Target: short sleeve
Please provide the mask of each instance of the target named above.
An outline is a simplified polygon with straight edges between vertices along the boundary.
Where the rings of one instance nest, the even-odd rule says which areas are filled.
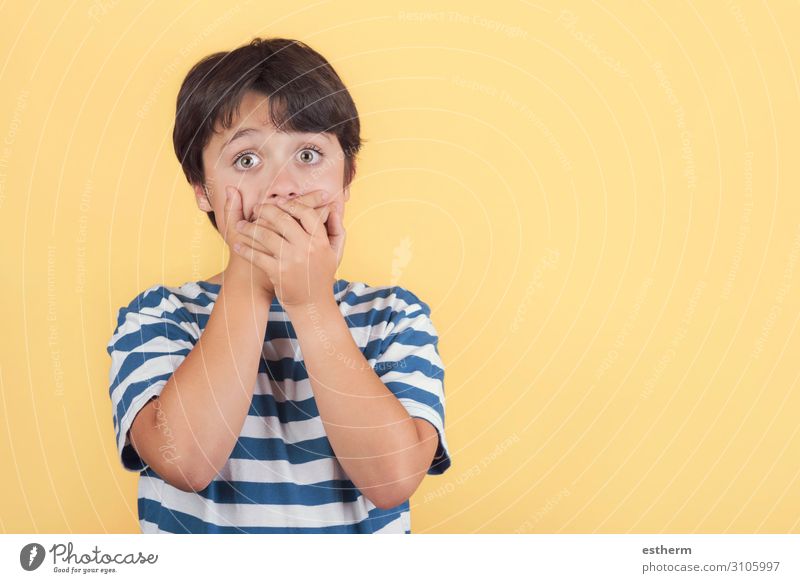
[[[181,313],[181,309],[171,300],[169,291],[160,286],[143,292],[127,306],[119,309],[116,327],[107,345],[107,351],[111,358],[109,377],[109,392],[111,400],[118,453],[124,469],[139,472],[148,467],[130,443],[128,432],[136,415],[148,401],[159,395],[165,384],[196,343],[195,335],[188,319]]]
[[[436,428],[439,438],[436,453],[427,474],[436,475],[443,473],[452,465],[445,433],[444,366],[438,350],[438,334],[431,320],[429,306],[412,293],[402,288],[395,288],[398,306],[392,316],[381,344],[380,353],[373,367],[380,379],[397,398],[411,416],[425,419]]]

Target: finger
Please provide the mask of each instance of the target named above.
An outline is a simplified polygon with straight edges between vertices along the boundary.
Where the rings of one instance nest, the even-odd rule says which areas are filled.
[[[236,228],[236,232],[232,236],[230,242],[231,249],[235,243],[245,243],[265,253],[271,254],[270,250],[262,241],[258,236],[255,236],[251,233],[243,232]],[[249,224],[245,220],[245,224]],[[275,236],[279,236],[276,233]]]
[[[332,197],[328,190],[314,190],[297,196],[291,199],[311,208],[320,208],[332,203]],[[258,203],[251,210],[248,220],[253,221],[257,218],[261,207],[266,206],[276,206],[279,200],[285,197],[270,197]]]
[[[289,200],[294,200],[312,208],[319,208],[332,202],[332,197],[329,191],[320,189],[307,192]]]
[[[243,218],[242,199],[240,191],[235,187],[231,185],[227,185],[225,189],[226,193],[226,202],[223,213],[224,215],[225,235],[231,234],[236,223]]]
[[[318,199],[310,199],[307,201],[309,204],[298,199],[293,199],[310,208],[317,213],[319,221],[323,225],[328,221],[331,211],[331,210],[335,203],[332,201],[325,203],[318,207],[314,208],[310,205],[315,203]],[[281,208],[277,201],[281,199],[274,199],[270,202],[260,203],[254,207],[254,213],[255,217],[251,222],[257,222],[259,218],[263,217],[265,212],[272,212],[270,211],[265,211],[265,208]],[[299,217],[295,219],[299,221]]]
[[[341,261],[343,253],[346,236],[346,232],[343,223],[342,204],[332,205],[330,216],[325,224],[329,241],[337,256],[337,261]]]
[[[331,205],[329,217],[330,219],[325,224],[327,233],[329,237],[336,236],[340,236],[344,235],[345,231],[343,223],[343,203],[339,202]]]
[[[270,255],[259,250],[251,246],[245,241],[237,241],[233,247],[233,251],[238,255],[246,259],[252,264],[266,272],[272,281],[273,274],[277,273],[278,260]]]
[[[319,210],[326,209],[333,201],[328,191],[320,190],[316,190],[288,200],[297,201],[297,202],[305,206]],[[280,200],[287,200],[285,197],[271,197],[263,201],[256,204],[251,211],[248,221],[255,221],[260,215],[265,207],[277,207]],[[327,211],[324,216],[327,220]]]
[[[237,237],[241,238],[249,245],[276,258],[280,256],[280,253],[283,247],[289,242],[263,222],[258,221],[254,223],[243,220],[236,224]]]
[[[324,190],[315,190],[291,199],[316,210],[319,215],[320,219],[323,224],[327,221],[330,213],[331,207],[334,203],[334,201],[328,192]]]
[[[267,204],[260,209],[259,215],[253,224],[259,224],[273,231],[288,241],[289,243],[296,244],[302,243],[303,239],[308,236],[299,222],[293,216],[283,209],[277,204]],[[316,212],[307,207],[302,207],[311,212]]]
[[[310,208],[292,201],[279,200],[278,205],[280,208],[299,221],[306,233],[313,237],[319,237],[325,235],[324,221],[320,221],[320,214]]]

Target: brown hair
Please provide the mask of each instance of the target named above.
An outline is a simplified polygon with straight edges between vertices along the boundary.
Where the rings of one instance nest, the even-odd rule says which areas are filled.
[[[247,91],[256,91],[268,97],[270,122],[282,131],[315,132],[330,132],[336,134],[345,156],[344,187],[349,186],[355,174],[354,160],[361,146],[359,117],[354,101],[338,75],[324,57],[300,41],[282,38],[261,39],[257,37],[247,44],[230,51],[211,54],[194,65],[185,78],[178,94],[173,139],[175,153],[190,184],[205,184],[202,151],[210,140],[218,121],[225,129],[230,128],[242,98]],[[214,213],[208,212],[209,221],[217,228]]]

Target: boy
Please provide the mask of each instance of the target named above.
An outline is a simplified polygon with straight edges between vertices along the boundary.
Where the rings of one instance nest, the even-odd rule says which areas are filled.
[[[444,370],[428,305],[403,287],[376,287],[334,278],[344,247],[343,215],[361,142],[358,114],[350,95],[329,63],[307,45],[291,39],[255,39],[247,45],[207,57],[191,68],[179,92],[173,138],[175,150],[198,204],[232,250],[226,270],[210,278],[173,287],[153,285],[119,310],[117,326],[106,348],[111,356],[110,391],[118,450],[125,469],[139,472],[138,509],[141,532],[206,533],[411,533],[409,498],[426,474],[442,474],[451,464],[444,432]]]

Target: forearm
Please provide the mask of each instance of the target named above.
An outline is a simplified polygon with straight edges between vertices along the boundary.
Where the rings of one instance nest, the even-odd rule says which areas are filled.
[[[272,296],[235,273],[229,273],[226,277],[206,326],[198,342],[169,379],[158,398],[156,420],[162,437],[167,427],[173,443],[173,454],[184,477],[182,481],[193,485],[191,489],[200,489],[210,482],[229,458],[240,433],[251,403],[267,324]]]
[[[424,476],[411,475],[421,473],[413,465],[418,456],[415,449],[421,446],[415,425],[404,407],[376,374],[356,344],[333,298],[329,302],[301,308],[290,313],[290,318],[295,329],[309,376],[320,416],[333,450],[349,477],[358,488],[377,505],[377,501],[404,498],[402,492],[412,491]]]

